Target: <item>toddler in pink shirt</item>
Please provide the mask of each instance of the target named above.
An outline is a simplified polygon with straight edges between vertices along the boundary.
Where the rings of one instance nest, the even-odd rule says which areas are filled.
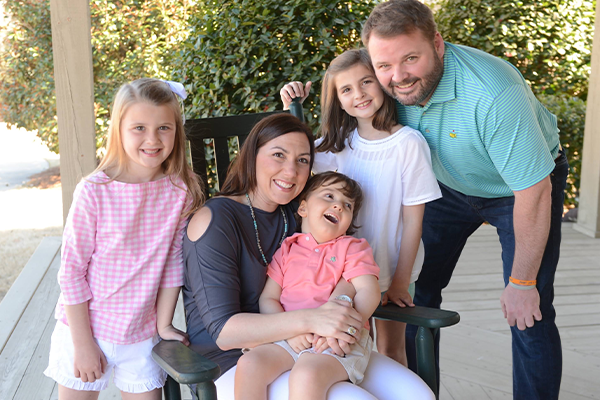
[[[275,253],[267,271],[268,278],[259,302],[261,313],[268,314],[317,307],[333,299],[348,301],[363,317],[363,327],[347,325],[348,341],[319,337],[311,332],[271,344],[262,345],[245,352],[238,362],[235,377],[235,399],[254,399],[265,398],[268,385],[284,372],[290,370],[290,399],[312,399],[325,398],[325,394],[334,383],[349,380],[356,385],[362,381],[372,348],[372,340],[369,335],[367,321],[379,303],[380,297],[378,278],[379,268],[374,260],[371,248],[365,240],[348,236],[356,227],[354,223],[362,202],[362,192],[358,183],[344,175],[334,172],[328,172],[311,177],[300,197],[298,215],[301,219],[301,231],[286,239]],[[355,293],[353,300],[348,294]]]
[[[183,277],[182,240],[187,218],[201,204],[203,197],[199,183],[185,159],[185,140],[181,111],[176,95],[186,97],[182,84],[154,79],[140,79],[121,87],[114,101],[106,154],[97,169],[77,185],[64,231],[60,270],[58,276],[61,292],[56,311],[57,324],[52,336],[49,365],[44,374],[57,382],[59,399],[80,399],[97,398],[99,391],[106,388],[111,374],[121,393],[136,393],[135,399],[146,400],[159,398],[167,375],[152,359],[151,350],[161,337],[188,343],[187,335],[172,326],[172,319]]]

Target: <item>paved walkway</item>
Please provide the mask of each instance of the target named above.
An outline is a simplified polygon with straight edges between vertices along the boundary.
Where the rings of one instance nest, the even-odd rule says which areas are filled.
[[[8,128],[5,122],[0,122],[0,153],[0,192],[16,188],[26,182],[29,176],[43,171],[53,164],[58,163],[58,155],[49,151],[41,142],[34,132],[30,132],[23,129]]]
[[[28,188],[20,187],[31,175],[46,170],[50,164],[58,164],[58,155],[50,152],[33,133],[20,129],[8,129],[5,123],[0,122],[0,193],[0,300],[2,299],[44,236],[62,234],[62,196],[60,187],[48,189]]]

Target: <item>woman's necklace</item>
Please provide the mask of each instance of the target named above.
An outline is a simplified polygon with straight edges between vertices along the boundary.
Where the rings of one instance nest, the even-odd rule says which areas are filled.
[[[258,229],[254,211],[252,205],[251,201],[248,194],[246,192],[246,197],[250,210],[254,226],[258,248],[263,260],[265,267],[268,263],[261,246]],[[281,239],[278,246],[280,246],[285,238],[288,230],[288,225],[287,218],[282,206],[279,207],[279,208],[283,217],[285,226],[284,227],[284,231]]]

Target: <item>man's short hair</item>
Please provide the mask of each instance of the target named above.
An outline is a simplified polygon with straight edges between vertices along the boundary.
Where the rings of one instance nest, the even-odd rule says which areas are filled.
[[[372,33],[383,38],[389,38],[404,34],[411,34],[418,30],[422,33],[424,37],[433,41],[437,31],[437,27],[431,11],[426,5],[417,0],[392,0],[379,4],[374,8],[363,27],[361,37],[364,45],[368,48],[368,43]]]

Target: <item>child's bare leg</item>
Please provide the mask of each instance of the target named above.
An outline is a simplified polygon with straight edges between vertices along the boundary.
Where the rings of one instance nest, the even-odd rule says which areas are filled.
[[[99,395],[99,391],[85,391],[68,388],[59,384],[58,389],[59,400],[94,400],[98,399]]]
[[[142,393],[130,393],[121,391],[122,400],[162,400],[162,388],[158,388],[151,391]]]
[[[348,374],[340,362],[335,358],[331,356],[323,354],[303,353],[293,367],[289,378],[290,392],[289,400],[325,400],[327,392],[332,385],[338,382],[348,380]]]
[[[405,349],[405,336],[406,324],[402,322],[392,321],[386,321],[374,318],[376,326],[376,342],[378,352],[391,358],[403,365],[407,367],[407,361]]]
[[[273,382],[276,378],[284,372],[290,370],[294,365],[294,361],[292,357],[286,350],[279,346],[274,344],[266,344],[254,348],[242,356],[238,361],[235,374],[235,385],[234,394],[236,400],[267,400],[267,386]]]

